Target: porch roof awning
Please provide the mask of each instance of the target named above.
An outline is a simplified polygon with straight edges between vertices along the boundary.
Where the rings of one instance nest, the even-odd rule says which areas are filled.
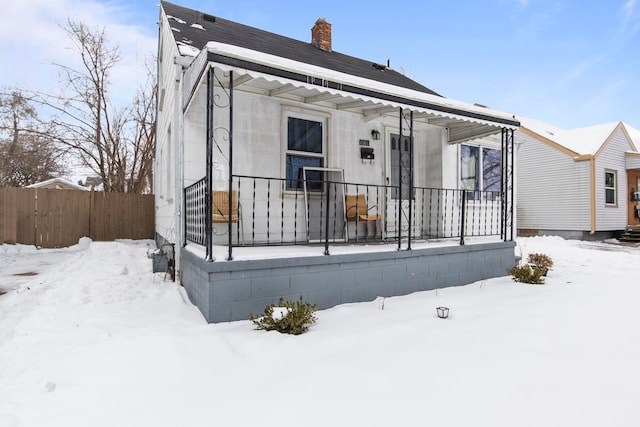
[[[193,85],[184,93],[192,94],[202,78],[208,65],[213,65],[222,71],[234,71],[233,88],[320,105],[330,108],[361,113],[367,121],[386,115],[396,115],[400,109],[413,111],[415,121],[449,128],[449,143],[459,143],[500,133],[502,128],[515,129],[520,125],[513,115],[484,107],[465,103],[422,92],[390,85],[303,63],[221,43],[210,42],[195,60],[189,72]],[[184,99],[186,109],[191,95]]]

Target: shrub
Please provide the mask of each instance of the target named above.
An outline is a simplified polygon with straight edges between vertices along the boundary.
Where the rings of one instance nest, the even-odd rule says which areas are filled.
[[[317,304],[312,305],[307,302],[300,295],[300,299],[296,302],[290,301],[286,301],[281,296],[277,305],[271,304],[265,308],[263,315],[255,319],[251,313],[248,320],[252,321],[258,330],[265,330],[269,331],[274,330],[283,333],[298,335],[307,331],[309,326],[315,323],[317,319],[314,314],[317,308]]]
[[[539,269],[546,270],[550,269],[553,265],[553,261],[550,257],[544,254],[538,253],[531,253],[528,257],[528,263],[535,267]]]
[[[507,270],[508,273],[513,276],[512,279],[516,282],[526,283],[533,284],[544,284],[543,270],[536,268],[532,268],[528,265],[519,265]]]

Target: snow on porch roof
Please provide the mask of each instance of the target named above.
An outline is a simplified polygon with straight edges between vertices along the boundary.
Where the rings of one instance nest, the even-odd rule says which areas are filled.
[[[247,74],[255,78],[261,77],[268,80],[299,87],[307,86],[331,94],[347,96],[356,100],[365,101],[382,106],[401,107],[419,112],[426,112],[437,116],[494,126],[516,128],[520,124],[513,115],[496,110],[449,99],[428,93],[368,79],[325,68],[240,47],[216,42],[209,42],[206,46],[209,53],[209,59],[215,61],[243,67],[242,74]],[[321,81],[321,85],[312,83],[314,79]]]
[[[449,143],[459,143],[499,133],[502,128],[516,129],[519,123],[512,115],[487,108],[448,99],[439,96],[378,82],[296,61],[217,42],[209,42],[206,47],[195,59],[185,74],[185,88],[183,106],[186,110],[198,86],[204,83],[206,67],[211,66],[222,71],[234,71],[234,87],[245,85],[269,94],[280,96],[294,96],[309,104],[318,103],[341,110],[355,111],[369,118],[386,114],[397,115],[400,108],[413,111],[415,120],[449,128]]]

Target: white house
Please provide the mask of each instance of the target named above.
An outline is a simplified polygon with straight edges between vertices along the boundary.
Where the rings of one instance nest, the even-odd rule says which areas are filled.
[[[640,139],[640,132],[621,122],[605,124],[572,130],[565,130],[533,119],[520,118],[521,127],[516,138],[524,142],[518,147],[517,196],[518,233],[525,235],[552,234],[572,238],[584,239],[605,238],[619,235],[630,225],[640,225],[637,192],[640,186],[640,154],[637,149]]]
[[[323,308],[342,303],[466,283],[502,274],[514,264],[513,137],[519,123],[511,114],[448,99],[382,64],[345,55],[333,50],[332,27],[323,17],[313,25],[310,42],[298,41],[163,1],[160,5],[158,67],[159,99],[155,161],[156,227],[158,244],[174,243],[177,274],[192,299],[210,322],[242,319],[282,296],[296,298],[301,295]]]

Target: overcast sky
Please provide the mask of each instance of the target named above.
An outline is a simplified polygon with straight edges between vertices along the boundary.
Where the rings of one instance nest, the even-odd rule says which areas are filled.
[[[399,2],[370,0],[366,2],[325,0],[321,2],[251,0],[173,0],[178,4],[304,41],[309,41],[311,27],[317,18],[324,17],[333,25],[333,50],[380,63],[390,60],[392,68],[403,71],[415,80],[449,98],[472,103],[479,103],[508,112],[537,119],[569,129],[603,123],[623,121],[640,130],[640,0],[577,1],[515,0],[422,0]],[[0,87],[19,87],[51,91],[58,83],[58,72],[51,62],[73,65],[69,39],[60,28],[69,18],[82,21],[90,27],[105,26],[111,42],[120,46],[125,60],[112,78],[120,85],[119,96],[133,95],[136,79],[144,76],[142,69],[149,56],[155,54],[157,42],[158,1],[149,0],[2,0],[3,18],[0,28]]]

